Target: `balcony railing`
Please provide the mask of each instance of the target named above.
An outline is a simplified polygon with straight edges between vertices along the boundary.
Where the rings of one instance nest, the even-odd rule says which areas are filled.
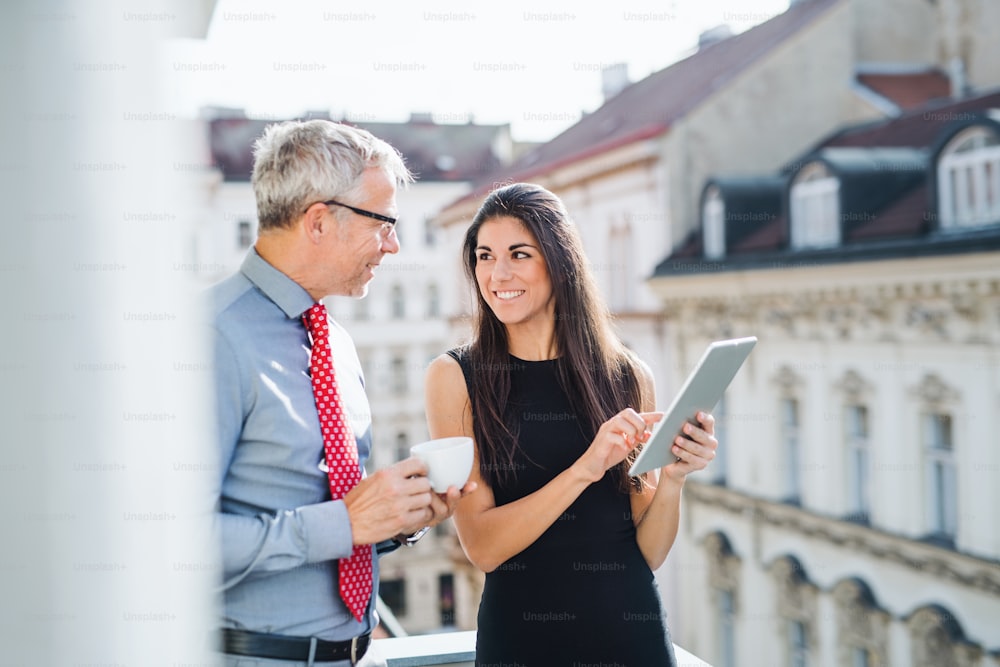
[[[436,667],[440,666],[463,667],[473,667],[475,650],[475,631],[456,632],[420,635],[376,640],[374,644],[378,654],[386,660],[388,667]],[[678,667],[712,667],[709,664],[675,645]]]

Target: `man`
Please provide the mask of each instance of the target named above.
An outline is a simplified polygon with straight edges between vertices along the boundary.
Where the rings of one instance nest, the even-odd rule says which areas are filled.
[[[256,142],[252,181],[258,208],[259,238],[237,274],[211,289],[220,455],[217,520],[224,574],[223,650],[230,665],[354,665],[368,652],[362,664],[378,664],[367,647],[376,623],[378,555],[450,516],[463,492],[453,487],[441,495],[432,493],[424,465],[412,457],[357,481],[371,452],[371,418],[357,354],[349,335],[327,316],[319,300],[329,295],[364,296],[383,257],[400,249],[395,230],[396,188],[413,180],[397,150],[367,132],[325,120],[272,124]]]

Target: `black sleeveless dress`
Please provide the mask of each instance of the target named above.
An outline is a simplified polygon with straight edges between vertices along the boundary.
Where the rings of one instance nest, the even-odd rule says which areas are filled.
[[[655,580],[637,545],[629,497],[619,491],[610,474],[584,491],[564,514],[529,547],[487,574],[479,611],[476,657],[477,667],[574,667],[591,664],[643,667],[675,666],[676,662]],[[508,407],[520,420],[519,446],[526,455],[517,465],[516,483],[492,489],[498,506],[508,504],[541,488],[581,456],[595,434],[575,414],[557,380],[557,360],[530,362],[511,357],[511,397]],[[448,353],[460,363],[467,383],[471,382],[469,362],[458,349]]]

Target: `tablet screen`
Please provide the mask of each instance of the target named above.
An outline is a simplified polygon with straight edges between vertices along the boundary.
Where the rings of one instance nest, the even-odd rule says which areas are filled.
[[[756,343],[757,337],[741,338],[717,341],[710,344],[694,369],[687,379],[663,418],[653,428],[652,435],[629,470],[629,474],[634,476],[669,464],[677,460],[670,449],[674,441],[680,433],[684,423],[688,421],[697,424],[695,416],[698,411],[710,412],[716,405]]]

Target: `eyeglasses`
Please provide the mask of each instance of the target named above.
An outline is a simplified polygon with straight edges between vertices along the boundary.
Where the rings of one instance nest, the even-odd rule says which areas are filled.
[[[340,206],[348,209],[357,214],[377,220],[386,223],[391,226],[395,225],[398,219],[355,207],[333,200],[322,201],[323,204],[328,206],[333,205]]]

